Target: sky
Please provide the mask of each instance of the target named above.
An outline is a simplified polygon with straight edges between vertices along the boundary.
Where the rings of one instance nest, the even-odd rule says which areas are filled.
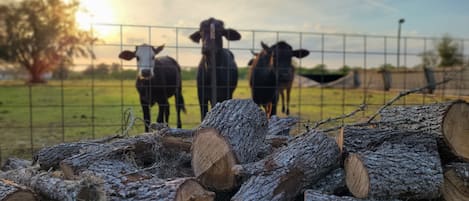
[[[301,0],[202,0],[191,1],[181,0],[81,0],[82,10],[76,15],[81,27],[89,27],[90,23],[103,24],[143,25],[196,28],[202,20],[212,17],[225,21],[225,27],[248,31],[253,30],[261,30],[299,32],[365,34],[395,37],[398,31],[398,20],[404,17],[405,21],[401,26],[402,37],[412,36],[441,37],[448,33],[451,37],[469,39],[469,0],[463,0]],[[96,34],[105,38],[122,37],[119,41],[126,44],[148,42],[153,43],[155,39],[148,39],[147,35],[155,34],[161,30],[151,30],[152,33],[148,34],[146,30],[132,30],[121,34],[117,26],[100,25],[92,27]],[[375,44],[371,40],[367,44],[369,50],[376,46],[383,46],[382,41]],[[395,39],[389,39],[390,52],[395,51]],[[423,47],[417,47],[409,40],[409,44],[405,44],[409,51],[415,46],[420,52]],[[245,41],[254,40],[252,35],[242,34]],[[191,43],[187,38],[183,40],[179,38],[178,45]],[[256,46],[262,35],[261,33],[252,44],[247,46]],[[196,63],[195,59],[183,59],[183,63]],[[335,59],[334,66],[339,66],[343,63],[349,63]],[[391,63],[393,59],[391,55],[386,61],[375,62],[378,64],[384,62]],[[314,57],[309,63],[324,62]],[[465,49],[469,49],[469,41],[462,45]],[[174,41],[174,36],[167,36],[168,41]],[[161,40],[155,42],[160,42],[168,45],[167,41]],[[248,59],[249,55],[241,56],[244,60]],[[295,48],[304,44],[294,43]],[[197,53],[188,53],[191,58]],[[183,33],[188,36],[192,30]],[[347,42],[347,48],[354,45]],[[312,39],[317,44],[318,40]],[[362,45],[357,41],[358,46]],[[237,43],[233,42],[234,47]]]

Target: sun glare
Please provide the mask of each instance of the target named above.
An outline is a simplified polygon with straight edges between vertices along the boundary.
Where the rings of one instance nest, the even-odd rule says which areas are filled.
[[[93,26],[91,25],[102,23],[115,23],[115,17],[114,10],[112,6],[112,2],[107,0],[98,0],[100,1],[92,0],[80,0],[80,7],[78,11],[75,16],[79,28],[85,30],[91,30],[93,27],[93,35],[101,37],[107,37],[112,33],[111,29],[105,26]]]

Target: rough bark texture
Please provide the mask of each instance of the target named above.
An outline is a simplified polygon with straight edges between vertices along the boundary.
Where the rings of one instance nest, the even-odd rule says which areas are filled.
[[[469,109],[469,104],[460,100],[450,102],[413,106],[404,106],[388,107],[380,112],[381,121],[390,123],[385,125],[383,125],[395,129],[420,131],[434,134],[437,139],[440,154],[444,165],[455,160],[456,156],[464,160],[469,161],[469,138]]]
[[[308,187],[317,192],[319,192],[323,194],[333,194],[335,195],[348,194],[349,192],[346,185],[345,180],[345,172],[343,168],[337,168],[335,169],[330,172],[325,176],[312,185],[312,186]]]
[[[378,201],[378,200],[370,199],[360,199],[352,197],[346,196],[339,196],[324,194],[324,193],[309,189],[305,191],[304,196],[304,201]],[[394,200],[386,200],[388,201],[400,201],[396,199],[392,199]],[[384,200],[379,200],[380,201],[386,201]]]
[[[65,159],[60,162],[60,166],[65,178],[70,179],[75,179],[82,171],[86,170],[89,166],[97,161],[102,160],[111,160],[115,159],[126,158],[124,156],[126,152],[131,151],[132,147],[123,146],[119,147],[112,147],[109,145],[102,144],[102,145],[88,149],[87,151],[79,154],[74,155]]]
[[[267,121],[265,113],[251,100],[239,100],[231,99],[218,104],[207,114],[193,140],[192,153],[192,166],[195,175],[203,185],[212,189],[223,190],[229,190],[238,186],[238,181],[231,172],[232,166],[237,163],[246,163],[255,161],[265,145],[264,140],[267,133]]]
[[[297,118],[291,117],[281,118],[275,115],[269,119],[268,132],[269,135],[274,135],[289,136],[290,131],[299,121],[299,119]]]
[[[158,180],[154,181],[153,179],[138,181],[125,186],[128,188],[134,188],[135,195],[129,199],[122,199],[125,200],[152,201],[157,200],[180,201],[214,201],[215,193],[205,190],[195,179],[191,178],[178,178],[173,180],[161,181]]]
[[[453,163],[455,164],[450,164],[445,172],[444,177],[444,184],[442,190],[443,198],[447,201],[456,201],[469,200],[469,163]]]
[[[233,171],[238,175],[246,177],[251,176],[242,186],[232,199],[233,200],[291,200],[301,192],[308,184],[316,182],[330,171],[338,166],[339,152],[339,148],[335,140],[322,133],[315,131],[314,130],[297,137],[286,146],[280,148],[273,153],[262,160],[252,163],[234,166]]]
[[[354,154],[350,154],[345,161],[346,181],[347,186],[352,194],[356,197],[361,198],[384,199],[433,199],[439,196],[439,189],[443,182],[443,177],[440,159],[436,149],[436,141],[433,142],[434,152],[424,146],[384,143],[380,148],[375,151],[365,151],[361,153]]]
[[[346,152],[355,153],[359,153],[367,151],[375,151],[381,148],[379,147],[386,143],[391,144],[401,144],[410,146],[417,146],[430,151],[436,151],[435,142],[435,138],[431,134],[420,131],[406,130],[400,130],[385,128],[378,128],[356,127],[345,127],[343,132],[344,136],[344,148]]]
[[[97,161],[89,166],[86,171],[82,172],[81,176],[92,176],[100,178],[102,181],[104,190],[108,196],[112,200],[116,200],[124,198],[130,197],[134,192],[126,190],[126,185],[135,181],[144,180],[152,178],[151,175],[139,169],[134,165],[127,162],[122,161],[118,160],[110,160],[108,161]]]
[[[75,200],[101,200],[105,199],[100,182],[94,177],[86,177],[80,180],[64,180],[55,176],[51,173],[45,172],[39,172],[37,168],[24,168],[9,171],[2,174],[0,177],[31,188],[46,200],[74,201]]]
[[[19,185],[11,181],[0,179],[0,201],[33,201],[37,200],[33,192],[28,188],[24,186]]]
[[[44,148],[38,151],[34,156],[33,164],[37,163],[40,165],[41,169],[45,170],[49,170],[50,168],[57,169],[59,168],[59,163],[63,160],[76,154],[80,154],[80,151],[88,148],[95,147],[100,145],[99,143],[81,142],[76,142],[74,143],[64,143],[49,147]]]
[[[207,191],[192,178],[183,178],[166,180],[155,177],[129,163],[116,160],[114,161],[99,161],[89,166],[88,170],[82,173],[85,175],[90,175],[100,178],[104,184],[104,190],[108,196],[108,200],[184,200],[184,201],[192,199],[201,201],[208,200],[213,200],[214,193]]]
[[[28,160],[17,158],[11,157],[9,158],[8,158],[2,166],[0,170],[3,171],[7,171],[15,169],[25,168],[29,166],[31,166],[32,162]]]

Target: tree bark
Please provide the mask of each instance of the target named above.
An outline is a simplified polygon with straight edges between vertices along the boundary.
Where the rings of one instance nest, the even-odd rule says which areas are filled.
[[[321,133],[314,130],[297,137],[286,146],[280,148],[264,159],[253,163],[238,165],[233,168],[233,172],[237,175],[245,177],[249,177],[232,199],[233,201],[242,200],[291,200],[301,192],[307,186],[314,183],[338,166],[339,155],[339,148],[335,140]]]
[[[33,164],[39,164],[42,170],[57,169],[59,168],[59,163],[63,160],[76,154],[78,154],[83,150],[90,148],[99,146],[99,143],[79,142],[73,143],[64,143],[49,147],[44,148],[38,151],[33,157]]]
[[[336,195],[349,194],[345,181],[345,172],[343,168],[335,168],[337,169],[330,171],[327,175],[320,179],[315,183],[312,186],[308,187],[317,192],[324,194],[332,194]]]
[[[381,121],[386,123],[384,126],[395,129],[408,130],[427,132],[434,134],[437,139],[440,154],[444,165],[455,160],[455,158],[460,158],[466,161],[469,161],[469,147],[466,145],[469,144],[469,117],[469,104],[461,100],[449,102],[414,106],[399,106],[386,108],[380,112]]]
[[[100,178],[104,184],[104,189],[110,200],[179,200],[198,200],[202,201],[209,200],[213,200],[214,195],[215,194],[206,190],[192,178],[182,178],[166,180],[158,178],[131,164],[120,160],[116,160],[112,161],[99,161],[89,166],[89,168],[81,174],[86,175],[91,175]]]
[[[447,201],[452,201],[469,200],[469,163],[453,163],[455,164],[450,164],[445,172],[444,177],[444,183],[442,189],[443,198]]]
[[[80,180],[64,180],[53,175],[53,173],[41,172],[36,168],[29,168],[12,170],[2,173],[0,177],[31,188],[46,200],[74,201],[77,200],[102,200],[106,198],[102,190],[102,184],[94,177],[85,177]]]
[[[169,128],[167,127],[160,127],[159,130],[154,133],[148,133],[130,137],[124,138],[121,136],[112,136],[101,139],[81,142],[64,143],[57,145],[44,148],[37,152],[34,157],[33,163],[38,163],[43,170],[58,169],[61,161],[74,155],[86,152],[89,152],[88,149],[94,150],[98,147],[102,147],[105,144],[111,147],[119,147],[126,146],[133,147],[133,152],[136,153],[135,158],[135,162],[144,167],[153,164],[158,155],[154,148],[157,147],[165,148],[163,149],[177,153],[182,152],[189,152],[190,150],[192,140],[192,136],[195,131]]]
[[[195,175],[200,182],[211,189],[228,191],[238,186],[239,184],[234,174],[232,174],[231,169],[236,163],[247,163],[255,161],[258,155],[265,146],[264,140],[267,133],[267,121],[265,113],[251,100],[239,100],[231,99],[218,104],[206,115],[193,139],[192,152],[192,167]]]
[[[360,199],[352,197],[346,196],[338,196],[325,194],[314,190],[308,189],[310,190],[306,190],[304,194],[304,201],[378,201],[378,200],[368,199]],[[390,201],[400,201],[396,199],[392,199],[394,200],[387,200]],[[386,201],[384,200],[379,200],[380,201]]]
[[[343,131],[344,148],[346,152],[355,153],[360,153],[368,151],[375,151],[379,149],[384,144],[399,144],[411,146],[416,146],[431,151],[436,151],[435,143],[435,139],[432,134],[427,132],[408,130],[401,130],[385,128],[378,128],[356,127],[345,127]]]
[[[436,141],[433,142],[434,152],[423,146],[414,146],[407,144],[396,144],[386,143],[382,145],[375,151],[365,151],[361,153],[350,154],[345,161],[346,181],[347,186],[352,194],[358,198],[387,199],[433,199],[439,196],[439,189],[443,182],[443,177],[440,159],[436,149]]]
[[[32,191],[28,188],[24,186],[19,185],[13,182],[8,180],[0,179],[0,201],[33,201],[37,200],[36,197]]]
[[[299,121],[299,119],[297,118],[291,117],[281,118],[277,116],[273,115],[269,120],[268,133],[270,135],[290,136],[289,135],[290,131]]]
[[[176,178],[176,179],[164,181],[155,181],[151,179],[147,180],[138,181],[126,186],[126,188],[131,187],[135,187],[135,192],[134,196],[126,200],[151,201],[157,200],[180,201],[214,201],[215,193],[208,191],[201,186],[194,178]]]
[[[8,158],[2,166],[0,170],[3,171],[7,171],[16,169],[25,168],[29,166],[31,166],[32,162],[31,161],[18,158],[11,157],[9,158]]]

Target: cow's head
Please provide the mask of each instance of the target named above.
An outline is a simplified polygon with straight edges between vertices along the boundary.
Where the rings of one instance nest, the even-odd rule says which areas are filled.
[[[191,40],[196,43],[202,42],[202,53],[207,54],[211,51],[217,51],[223,47],[223,43],[222,36],[223,36],[228,40],[233,41],[240,40],[241,36],[236,30],[232,29],[224,29],[224,22],[220,20],[213,18],[209,18],[209,19],[202,21],[200,24],[199,30],[190,35]],[[210,47],[212,42],[215,47]]]
[[[119,58],[126,60],[130,60],[136,57],[137,58],[138,76],[139,78],[144,79],[150,79],[154,74],[153,68],[155,67],[155,57],[158,53],[162,51],[164,47],[164,45],[155,48],[155,47],[150,45],[144,44],[137,46],[136,47],[135,51],[124,50],[119,54]]]
[[[293,57],[300,58],[302,58],[308,56],[310,52],[309,51],[305,49],[301,49],[293,50],[291,46],[287,43],[284,41],[280,41],[275,44],[270,47],[269,47],[265,44],[262,41],[261,44],[264,50],[265,51],[269,54],[271,62],[271,66],[272,65],[279,68],[287,68],[291,67]]]

